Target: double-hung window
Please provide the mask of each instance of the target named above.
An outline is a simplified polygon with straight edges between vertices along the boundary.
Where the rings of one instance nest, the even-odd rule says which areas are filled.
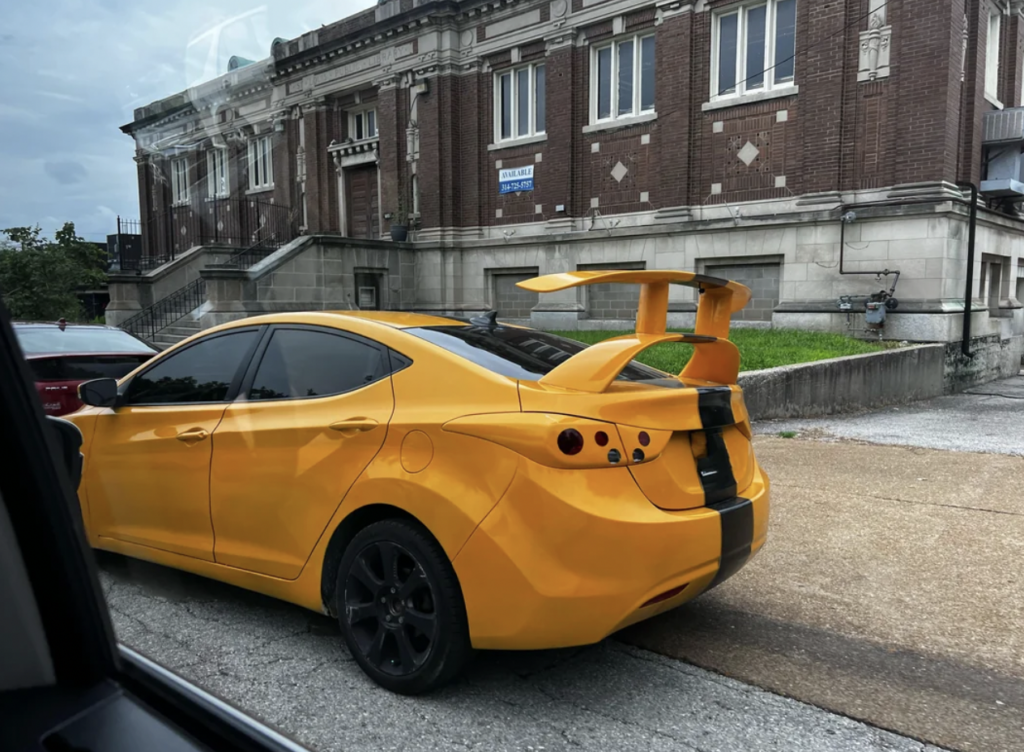
[[[991,11],[988,17],[984,92],[987,98],[994,101],[998,101],[999,80],[1001,48],[1001,15],[999,11]]]
[[[171,178],[173,198],[175,204],[180,204],[187,203],[189,199],[188,158],[174,159],[171,163]]]
[[[249,182],[250,190],[259,190],[273,187],[272,139],[269,135],[251,139],[248,144]]]
[[[375,138],[377,137],[377,131],[376,114],[375,109],[367,109],[350,114],[350,135],[353,140],[358,141]]]
[[[211,198],[220,198],[229,196],[230,190],[227,168],[227,154],[225,149],[213,149],[207,153],[207,195]]]
[[[715,16],[712,52],[712,95],[713,99],[784,88],[793,84],[795,71],[796,0],[767,0],[763,2],[744,5]]]
[[[495,77],[495,101],[496,141],[505,141],[545,134],[546,104],[545,98],[546,94],[545,68],[544,64],[532,64],[499,73]]]
[[[594,123],[632,117],[654,112],[655,78],[655,39],[653,35],[637,35],[595,48],[593,52],[591,79],[591,122]]]

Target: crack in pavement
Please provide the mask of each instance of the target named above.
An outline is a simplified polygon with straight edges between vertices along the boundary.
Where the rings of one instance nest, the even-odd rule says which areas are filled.
[[[851,492],[845,495],[853,497],[860,497],[916,505],[927,506],[1004,515],[1024,517],[1024,513],[1005,510],[1001,510],[932,502],[883,496],[860,492]],[[818,491],[818,488],[783,482],[774,482],[773,486],[779,488],[789,488],[808,491]]]

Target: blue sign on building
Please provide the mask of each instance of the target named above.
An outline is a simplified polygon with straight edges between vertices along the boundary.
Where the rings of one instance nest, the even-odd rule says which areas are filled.
[[[508,169],[503,169],[499,171],[499,193],[503,194],[515,192],[532,191],[534,186],[534,165]]]

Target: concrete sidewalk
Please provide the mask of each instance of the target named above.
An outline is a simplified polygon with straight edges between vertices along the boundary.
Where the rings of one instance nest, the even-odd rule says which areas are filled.
[[[956,749],[995,752],[1024,750],[1024,496],[1020,492],[1024,460],[1014,456],[762,437],[755,439],[755,450],[774,484],[770,539],[763,553],[726,584],[690,605],[622,633],[623,640],[923,740]],[[1023,401],[1017,401],[1017,439],[1021,439]]]
[[[912,446],[959,451],[994,453],[1024,456],[1024,375],[970,389],[966,392],[855,415],[845,415],[814,419],[766,421],[755,424],[755,432],[762,435],[778,435],[782,432],[795,432],[799,435],[860,440],[878,444]]]

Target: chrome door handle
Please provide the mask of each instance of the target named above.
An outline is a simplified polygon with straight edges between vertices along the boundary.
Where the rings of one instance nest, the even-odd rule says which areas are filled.
[[[372,430],[379,425],[378,421],[372,419],[361,417],[338,421],[330,424],[329,428],[342,434],[348,436],[353,436],[358,433]]]
[[[203,429],[196,428],[185,431],[181,433],[177,434],[176,438],[180,441],[192,444],[208,438],[209,432]]]

